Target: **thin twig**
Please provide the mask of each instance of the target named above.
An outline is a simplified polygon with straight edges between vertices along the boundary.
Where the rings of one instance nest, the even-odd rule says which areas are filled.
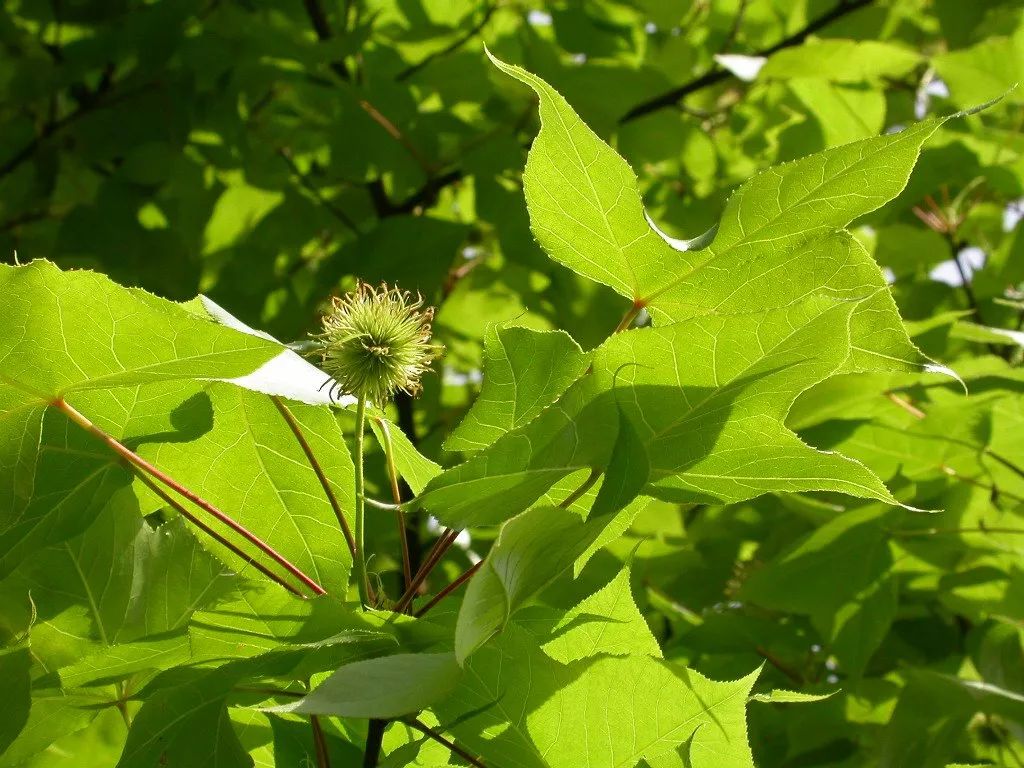
[[[319,0],[303,0],[304,7],[316,34],[321,43],[330,40],[333,34],[328,18]],[[332,62],[330,66],[343,80],[350,80],[350,75],[344,60],[339,59]]]
[[[498,8],[498,3],[491,2],[487,4],[485,12],[481,19],[461,36],[444,48],[428,55],[421,60],[407,67],[398,73],[395,79],[400,82],[411,77],[435,60],[445,56],[457,50],[478,34],[489,21],[494,13]]]
[[[486,768],[485,764],[479,759],[456,745],[456,744],[425,724],[421,721],[414,717],[403,718],[403,722],[422,733],[429,738],[445,746],[454,754],[460,757],[478,768]]]
[[[716,66],[695,79],[635,106],[623,115],[619,120],[620,124],[624,124],[655,111],[672,106],[682,99],[691,94],[734,77],[732,73],[722,67]],[[808,23],[806,26],[769,47],[756,52],[752,56],[767,57],[783,49],[801,44],[810,35],[833,22],[872,3],[875,0],[841,0],[832,10]]]
[[[783,662],[765,647],[758,645],[755,649],[757,653],[767,660],[773,666],[781,672],[793,682],[802,686],[805,682],[804,676]]]
[[[600,476],[600,472],[594,468],[583,483],[563,500],[558,506],[564,509],[568,508],[576,501],[580,498],[596,483]]]
[[[345,537],[351,554],[354,560],[356,552],[355,540],[331,484],[314,454],[298,422],[286,404],[277,396],[271,396],[272,400],[291,430],[304,453],[308,462],[316,475],[335,514]]]
[[[274,560],[318,595],[326,594],[325,590],[317,583],[265,541],[216,507],[181,484],[127,447],[111,435],[103,431],[62,398],[58,398],[50,404],[68,417],[71,421],[99,439],[112,450],[135,467],[145,472],[213,516],[239,534]]]
[[[924,419],[927,415],[907,399],[901,397],[894,392],[889,391],[885,393],[886,398],[918,419]]]
[[[429,602],[416,611],[414,615],[418,618],[423,616],[433,607],[448,595],[456,590],[476,573],[484,562],[481,560],[474,564],[448,585],[434,596]]]
[[[362,233],[354,221],[348,214],[323,195],[320,191],[302,171],[295,162],[289,149],[279,147],[278,152],[302,187],[308,191],[316,201],[320,205],[343,224],[357,237]]]

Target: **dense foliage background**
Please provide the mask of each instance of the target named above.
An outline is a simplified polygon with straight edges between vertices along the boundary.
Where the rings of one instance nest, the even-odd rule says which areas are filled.
[[[1024,99],[1011,86],[1024,77],[1024,4],[1015,0],[585,0],[552,3],[466,0],[136,1],[14,0],[0,10],[0,252],[7,263],[46,257],[64,269],[89,268],[176,301],[204,294],[248,324],[289,342],[314,331],[328,298],[364,279],[419,291],[437,310],[435,336],[448,350],[418,400],[400,395],[391,414],[413,446],[446,467],[461,455],[441,448],[480,390],[486,328],[504,320],[531,329],[565,329],[585,350],[604,342],[630,307],[628,300],[551,260],[533,238],[523,196],[522,171],[538,125],[535,95],[489,63],[482,46],[546,79],[636,170],[647,212],[670,236],[693,239],[717,223],[733,189],[764,168],[1005,97],[983,112],[944,123],[927,142],[908,185],[891,203],[855,221],[851,231],[884,269],[910,336],[927,356],[955,369],[970,391],[944,374],[852,373],[831,378],[802,395],[786,421],[807,443],[863,461],[904,504],[933,514],[829,493],[778,493],[731,505],[652,502],[573,580],[563,576],[542,603],[569,606],[623,575],[664,656],[716,680],[735,680],[766,664],[756,689],[838,694],[812,703],[752,702],[748,710],[751,749],[758,767],[1024,765],[1024,507],[1024,224]],[[15,660],[31,627],[35,680],[108,642],[93,598],[46,586],[50,549],[0,582],[0,672]],[[121,712],[99,700],[50,706],[28,739],[0,720],[1,764],[114,766],[125,742]],[[258,764],[298,765],[317,758],[308,726],[234,706],[229,714]],[[423,737],[396,723],[384,739],[391,765],[465,764]],[[398,595],[398,543],[390,515],[371,516],[369,538],[383,589]],[[435,592],[488,550],[494,527],[474,530],[429,586]],[[358,764],[367,728],[339,721],[328,734],[335,765]],[[438,530],[422,515],[414,516],[413,559],[420,560]],[[379,451],[368,462],[370,495],[388,499],[390,491]],[[192,610],[214,604],[228,588],[197,595]],[[201,694],[166,705],[165,715],[190,709]],[[533,765],[497,754],[487,765]],[[689,764],[682,754],[650,766]],[[170,447],[165,462],[188,462]]]

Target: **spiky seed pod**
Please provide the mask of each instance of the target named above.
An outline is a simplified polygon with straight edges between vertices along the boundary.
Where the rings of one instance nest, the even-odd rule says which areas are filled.
[[[383,283],[378,288],[360,281],[355,291],[333,299],[331,308],[323,317],[323,332],[319,335],[323,370],[335,379],[342,391],[380,405],[385,402],[399,389],[415,395],[421,390],[420,379],[442,350],[430,342],[433,308],[423,306],[422,298]]]

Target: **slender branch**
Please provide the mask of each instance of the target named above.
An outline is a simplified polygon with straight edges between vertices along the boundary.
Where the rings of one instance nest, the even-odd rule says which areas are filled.
[[[470,763],[478,768],[486,768],[485,764],[478,758],[459,747],[453,742],[425,724],[421,721],[414,717],[404,718],[402,722],[419,731],[429,738],[445,746],[454,754]]]
[[[148,83],[121,93],[109,98],[103,98],[112,85],[108,77],[100,85],[77,109],[58,119],[46,123],[41,132],[37,135],[16,153],[0,166],[0,179],[10,174],[33,156],[46,140],[70,125],[99,109],[108,107],[132,97],[154,86],[154,83]]]
[[[336,516],[354,561],[356,552],[356,546],[354,537],[331,485],[306,438],[299,423],[285,403],[277,396],[271,396],[272,400],[293,433],[322,487]]]
[[[924,419],[927,415],[907,399],[901,397],[894,392],[890,391],[885,393],[885,397],[898,406],[909,413],[917,419]]]
[[[799,672],[783,662],[765,647],[758,645],[755,649],[757,653],[767,660],[773,666],[781,672],[788,678],[799,686],[806,682],[804,676]]]
[[[623,124],[664,108],[672,106],[682,99],[691,94],[735,76],[723,67],[715,66],[704,74],[674,89],[636,105],[621,117],[619,123]],[[766,57],[783,49],[801,44],[810,35],[837,20],[871,4],[874,0],[841,0],[832,10],[809,22],[806,26],[769,47],[756,52],[752,56]]]
[[[427,177],[431,177],[436,170],[430,162],[422,155],[418,149],[399,128],[366,99],[362,97],[359,101],[359,106],[394,139],[401,145],[416,162]]]
[[[297,596],[302,597],[302,593],[296,588],[274,572],[216,531],[194,515],[177,500],[172,497],[146,474],[132,466],[135,476],[163,501],[179,513],[185,519],[275,582]]]
[[[187,488],[128,448],[111,435],[103,431],[62,398],[58,398],[50,404],[63,413],[74,423],[99,439],[117,454],[134,466],[159,481],[216,518],[261,550],[303,583],[319,596],[327,593],[322,587],[277,551],[269,544],[209,502]]]
[[[318,768],[331,768],[328,749],[324,732],[318,716],[312,714],[310,721],[313,734]]]
[[[406,523],[404,514],[401,508],[402,498],[399,486],[399,478],[394,458],[394,448],[388,424],[385,419],[377,419],[383,439],[386,463],[393,497],[396,507],[394,511],[401,547],[403,570],[403,589],[407,590],[411,584],[412,578],[409,545],[406,532]]]
[[[278,152],[302,187],[308,191],[316,201],[320,205],[349,229],[354,235],[359,236],[361,233],[357,225],[345,211],[335,205],[331,200],[327,199],[302,171],[295,162],[291,152],[288,148],[279,148]]]
[[[364,396],[360,396],[357,403],[356,417],[355,456],[355,552],[356,575],[360,600],[362,607],[366,608],[369,602],[370,587],[366,567],[365,544],[365,501],[363,497],[364,491],[364,448],[365,418],[366,400]]]
[[[476,573],[484,562],[481,560],[474,564],[432,598],[429,602],[415,612],[416,618],[421,617],[425,614],[433,607],[447,596],[456,590]]]
[[[395,79],[400,82],[410,78],[435,60],[450,54],[459,49],[482,30],[490,20],[494,13],[499,7],[498,3],[489,2],[481,19],[462,35],[447,46],[427,56],[399,72]]]
[[[319,0],[303,0],[304,7],[319,41],[324,42],[330,39],[333,34],[328,18]],[[349,80],[350,76],[347,66],[342,59],[331,62],[331,68],[344,80]]]

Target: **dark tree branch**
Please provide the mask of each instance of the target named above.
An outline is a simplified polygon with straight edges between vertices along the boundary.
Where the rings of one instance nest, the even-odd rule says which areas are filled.
[[[328,18],[319,0],[303,0],[303,5],[318,38],[321,42],[329,41],[334,35]],[[350,75],[347,66],[343,60],[332,61],[330,67],[344,80],[350,80]]]
[[[486,768],[483,762],[468,752],[459,747],[453,742],[425,724],[421,721],[414,717],[408,717],[402,721],[435,741],[445,746],[454,754],[462,758],[472,765],[478,768]]]
[[[682,99],[696,92],[734,77],[731,72],[721,67],[715,66],[707,72],[685,84],[635,106],[620,118],[619,123],[623,124],[664,108],[673,106]],[[875,0],[842,0],[829,12],[813,20],[800,30],[769,47],[756,52],[751,55],[767,57],[783,49],[802,44],[807,37],[828,25],[854,12],[871,4]]]
[[[418,62],[407,67],[398,73],[395,79],[400,82],[410,78],[434,61],[450,54],[459,49],[480,32],[487,24],[498,7],[498,3],[490,2],[480,20],[462,35],[444,48],[428,55]]]
[[[279,148],[278,153],[288,166],[291,172],[299,183],[320,205],[349,229],[357,238],[361,233],[357,225],[345,211],[338,207],[331,201],[325,197],[306,175],[301,170],[295,162],[290,150],[286,148]]]

